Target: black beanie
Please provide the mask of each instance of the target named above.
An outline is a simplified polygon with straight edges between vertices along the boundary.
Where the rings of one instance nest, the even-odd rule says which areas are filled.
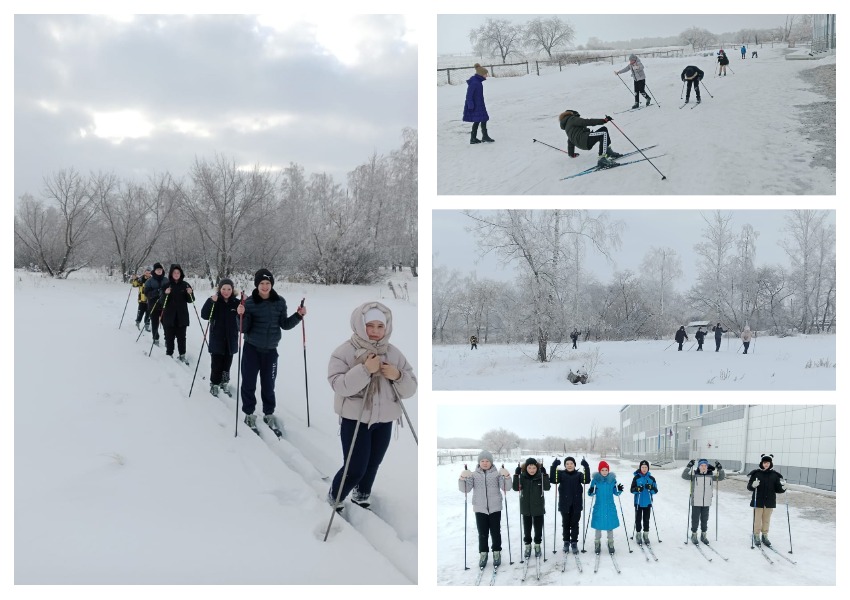
[[[260,268],[255,274],[254,281],[255,287],[258,287],[259,283],[264,280],[269,280],[273,288],[274,282],[274,278],[272,274],[269,270],[265,268]]]
[[[527,466],[529,465],[533,465],[537,466],[538,464],[536,460],[532,456],[525,461],[525,465]]]
[[[645,460],[641,460],[639,464],[639,468],[644,465],[646,465],[648,468],[649,470],[650,464]]]
[[[577,464],[575,458],[571,456],[569,456],[565,458],[564,463],[568,462],[568,461],[573,463],[575,465]]]
[[[153,266],[153,271],[155,271],[157,269],[163,269],[164,271],[164,268],[162,264],[158,262],[155,262]]]
[[[228,278],[223,278],[219,281],[218,285],[219,291],[223,285],[230,285],[232,289],[233,287],[234,289],[234,284],[232,280]]]

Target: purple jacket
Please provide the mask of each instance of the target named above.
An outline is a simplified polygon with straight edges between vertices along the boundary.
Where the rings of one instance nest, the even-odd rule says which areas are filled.
[[[463,115],[463,121],[468,122],[485,122],[489,120],[489,116],[486,109],[483,92],[483,82],[485,78],[481,75],[475,74],[467,81],[468,87]]]

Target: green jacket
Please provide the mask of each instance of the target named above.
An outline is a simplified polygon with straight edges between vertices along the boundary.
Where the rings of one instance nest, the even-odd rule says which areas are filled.
[[[603,119],[587,119],[572,114],[563,116],[560,120],[560,127],[565,131],[569,141],[577,147],[584,150],[590,149],[589,142],[589,134],[592,132],[586,127],[590,126],[603,125],[607,122]]]
[[[523,465],[521,475],[513,475],[513,491],[520,491],[520,511],[522,516],[539,516],[545,514],[545,505],[544,492],[550,490],[550,482],[547,474],[543,474],[539,468],[533,477],[528,475],[525,464]]]

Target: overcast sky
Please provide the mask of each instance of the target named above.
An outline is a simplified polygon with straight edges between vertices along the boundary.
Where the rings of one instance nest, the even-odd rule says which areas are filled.
[[[397,15],[364,15],[349,17],[333,12],[310,18],[289,17],[289,10],[274,15],[164,16],[19,15],[14,18],[15,198],[24,192],[40,195],[43,175],[72,166],[83,174],[101,170],[142,181],[154,171],[185,175],[196,156],[210,158],[218,151],[241,165],[282,168],[295,161],[309,173],[330,172],[338,183],[346,184],[345,174],[376,152],[385,154],[401,145],[403,127],[417,127],[417,42],[414,20]]]
[[[437,410],[437,436],[445,438],[459,437],[478,439],[490,430],[503,428],[523,438],[539,438],[550,436],[574,438],[588,435],[592,424],[596,423],[600,429],[610,426],[619,429],[619,412],[623,405],[608,405],[602,404],[563,406],[549,406],[524,403],[520,405],[510,406],[490,405],[486,406],[440,405]]]
[[[784,25],[785,14],[742,15],[687,15],[677,14],[655,15],[624,14],[610,15],[565,15],[558,15],[571,23],[575,29],[574,45],[585,45],[591,36],[607,42],[624,41],[637,38],[674,36],[691,27],[703,28],[717,34],[733,32],[746,28],[771,28]],[[485,24],[488,18],[503,19],[522,24],[538,16],[548,17],[553,15],[524,14],[520,15],[500,14],[478,15],[438,15],[437,27],[438,31],[437,44],[438,54],[470,53],[469,32]]]
[[[646,253],[652,247],[668,247],[677,251],[682,261],[683,277],[673,283],[677,290],[684,291],[695,282],[698,260],[693,245],[704,241],[701,236],[706,224],[701,215],[711,218],[714,211],[637,210],[633,211],[607,211],[610,220],[622,220],[626,226],[621,235],[622,247],[611,255],[616,263],[610,264],[600,255],[588,248],[585,266],[603,283],[607,283],[614,271],[629,269],[637,272]],[[458,270],[464,275],[475,271],[479,278],[488,278],[503,281],[513,281],[516,273],[513,266],[504,266],[493,252],[481,259],[474,233],[464,230],[474,222],[460,211],[436,210],[432,212],[433,241],[432,252],[434,267],[443,266]],[[741,210],[732,212],[732,229],[737,235],[748,222],[759,234],[756,244],[756,265],[775,264],[791,265],[787,255],[778,243],[785,235],[782,230],[786,227],[785,217],[789,211],[767,210]],[[835,224],[835,214],[833,210],[828,222]],[[590,211],[595,216],[599,211]]]

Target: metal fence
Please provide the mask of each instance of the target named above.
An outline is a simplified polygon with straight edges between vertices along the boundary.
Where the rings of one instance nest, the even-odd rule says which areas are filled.
[[[828,52],[836,49],[835,14],[830,14],[821,15],[817,14],[813,16],[813,39],[811,49],[811,53]]]

